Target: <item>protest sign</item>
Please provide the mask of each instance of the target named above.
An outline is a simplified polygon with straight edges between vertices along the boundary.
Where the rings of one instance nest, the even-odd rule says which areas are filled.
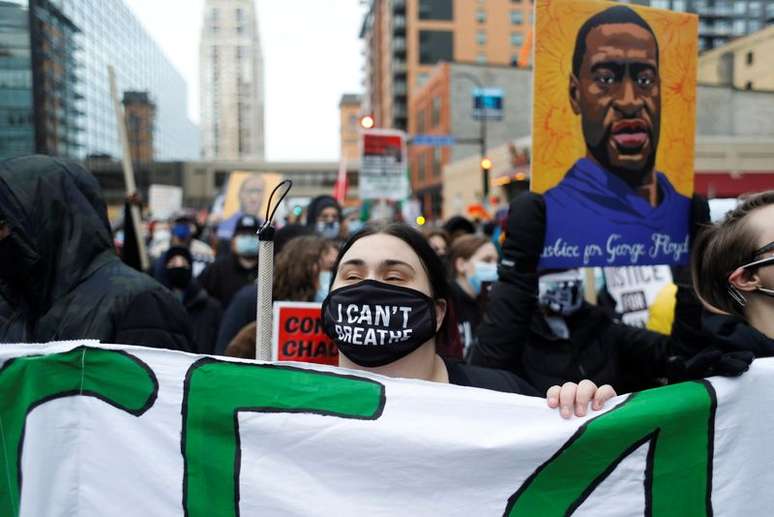
[[[273,305],[274,312],[272,338],[272,361],[292,361],[324,364],[338,366],[338,352],[334,343],[324,334],[321,317],[320,303],[306,302],[275,301]]]
[[[406,155],[406,134],[400,130],[365,130],[361,132],[361,167],[359,177],[359,195],[361,199],[378,199],[401,200],[407,198],[410,193]]]
[[[159,185],[155,184],[149,186],[149,209],[154,219],[163,220],[169,219],[173,214],[180,211],[182,207],[183,195],[183,191],[181,187],[165,185]]]
[[[667,266],[630,266],[617,268],[604,268],[605,282],[606,289],[616,303],[616,312],[622,315],[622,322],[628,325],[645,328],[648,321],[648,310],[660,291],[672,281],[671,269]]]
[[[771,428],[774,417],[774,359],[757,360],[742,377],[689,382],[619,397],[607,403],[604,411],[565,421],[541,399],[408,379],[396,379],[320,365],[278,364],[203,356],[139,347],[70,342],[44,345],[8,344],[0,348],[0,443],[0,515],[220,516],[253,515],[311,516],[326,515],[498,516],[521,517],[650,515],[656,517],[769,515],[774,495],[767,487],[774,482]]]
[[[544,195],[546,206],[546,238],[540,265],[542,269],[587,266],[618,266],[686,263],[689,255],[688,221],[693,182],[698,19],[696,15],[595,0],[542,0],[536,1],[531,190]]]

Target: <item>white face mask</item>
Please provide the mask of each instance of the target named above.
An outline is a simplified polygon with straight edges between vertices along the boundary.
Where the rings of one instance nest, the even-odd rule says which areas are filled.
[[[496,282],[498,279],[497,264],[478,261],[474,262],[474,273],[468,280],[473,290],[477,296],[481,293],[482,287],[484,283],[489,283]]]
[[[325,270],[319,272],[319,285],[317,290],[315,294],[314,302],[321,302],[328,296],[329,290],[332,275],[331,271]]]

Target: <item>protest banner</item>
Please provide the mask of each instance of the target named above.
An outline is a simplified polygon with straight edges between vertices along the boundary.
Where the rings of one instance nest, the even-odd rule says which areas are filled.
[[[46,345],[8,344],[0,348],[0,444],[0,515],[229,516],[244,515],[337,516],[496,516],[523,517],[647,515],[657,517],[768,515],[774,502],[771,427],[774,420],[774,359],[757,360],[742,377],[687,382],[612,399],[601,412],[565,421],[541,399],[410,379],[396,379],[320,365],[278,364],[194,355],[164,350],[73,341]]]
[[[698,17],[692,14],[593,0],[542,0],[536,1],[531,190],[544,195],[546,206],[546,238],[540,265],[542,269],[588,266],[619,266],[687,263],[689,251],[689,211],[693,186]]]
[[[272,361],[292,361],[331,365],[338,366],[338,351],[335,345],[323,331],[320,308],[322,304],[313,302],[302,302],[274,301],[273,306],[272,353]]]
[[[616,312],[622,315],[622,322],[628,325],[645,328],[648,321],[648,310],[660,291],[672,281],[671,269],[667,266],[629,266],[617,268],[604,268],[605,282],[606,289],[616,303]]]
[[[175,186],[152,184],[149,188],[149,208],[153,218],[159,220],[164,220],[168,219],[174,214],[182,209],[183,199],[183,191],[181,187]]]
[[[359,198],[364,199],[376,199],[399,200],[407,198],[411,192],[408,177],[406,142],[406,134],[401,131],[393,130],[373,129],[361,131],[361,167],[359,177]]]

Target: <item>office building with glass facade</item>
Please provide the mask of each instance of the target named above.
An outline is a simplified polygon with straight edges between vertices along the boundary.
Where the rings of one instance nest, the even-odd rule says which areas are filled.
[[[630,3],[680,11],[696,13],[699,17],[699,47],[701,51],[712,49],[723,45],[735,38],[741,37],[758,31],[769,25],[774,24],[774,0],[622,0]]]
[[[155,160],[180,160],[197,158],[199,154],[198,128],[188,119],[186,83],[122,0],[0,0],[0,157],[36,152],[81,159],[91,155],[108,155],[118,158],[121,154],[107,71],[108,64],[115,67],[119,96],[126,91],[147,91],[155,106],[154,155]]]

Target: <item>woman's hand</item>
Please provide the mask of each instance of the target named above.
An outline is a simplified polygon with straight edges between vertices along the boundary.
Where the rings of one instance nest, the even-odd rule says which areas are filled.
[[[592,410],[597,411],[603,408],[606,401],[618,395],[612,387],[606,384],[598,388],[592,381],[585,379],[578,384],[568,382],[561,386],[555,385],[547,390],[547,403],[550,408],[559,408],[561,416],[566,419],[570,418],[574,412],[576,416],[581,417],[586,415],[589,402],[592,402]]]

